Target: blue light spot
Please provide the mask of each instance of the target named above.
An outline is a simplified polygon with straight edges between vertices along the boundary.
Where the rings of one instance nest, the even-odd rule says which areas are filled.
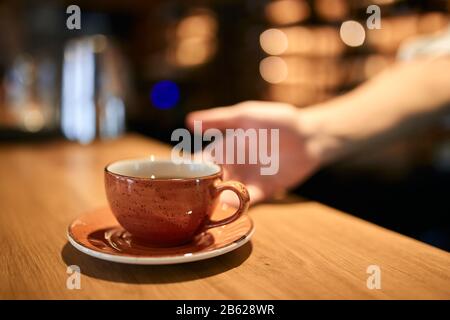
[[[164,80],[156,83],[151,90],[150,96],[152,104],[157,108],[162,109],[169,109],[174,107],[178,103],[180,98],[180,94],[179,89],[177,84],[173,82],[168,80]]]

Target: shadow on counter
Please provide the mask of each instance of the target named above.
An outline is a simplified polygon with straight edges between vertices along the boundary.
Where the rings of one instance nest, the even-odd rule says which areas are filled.
[[[241,247],[233,251],[218,257],[205,260],[181,264],[167,265],[133,265],[116,263],[102,260],[92,257],[78,251],[67,242],[61,250],[61,255],[64,262],[67,266],[74,265],[79,266],[83,275],[99,279],[115,282],[139,284],[158,284],[184,282],[212,276],[222,273],[235,268],[245,262],[252,252],[252,246],[251,241]]]

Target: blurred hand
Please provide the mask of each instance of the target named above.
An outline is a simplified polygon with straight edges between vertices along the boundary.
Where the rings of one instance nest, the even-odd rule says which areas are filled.
[[[203,131],[210,128],[225,129],[279,129],[279,172],[274,175],[260,175],[260,165],[224,165],[225,179],[233,179],[246,183],[253,203],[269,198],[302,182],[323,164],[328,163],[353,152],[359,151],[407,132],[411,132],[433,120],[438,120],[450,105],[450,92],[448,88],[450,81],[450,72],[442,72],[450,69],[450,59],[447,54],[429,59],[416,59],[406,63],[398,63],[382,72],[357,88],[345,94],[312,107],[297,109],[290,104],[252,101],[240,103],[236,105],[190,113],[187,118],[187,124],[192,130],[194,120],[202,120]]]
[[[222,107],[201,111],[193,112],[188,115],[186,121],[189,128],[193,130],[195,120],[202,120],[202,131],[212,128],[221,130],[241,128],[245,130],[252,128],[257,129],[267,129],[270,135],[270,129],[279,129],[279,169],[276,175],[261,175],[260,170],[261,166],[258,158],[258,164],[223,164],[225,180],[236,180],[244,183],[248,188],[252,203],[258,202],[267,199],[300,183],[313,173],[320,166],[320,160],[314,151],[314,147],[310,142],[310,135],[302,124],[300,111],[292,105],[281,103],[254,101],[248,101],[228,107]],[[225,194],[225,202],[236,204],[231,195]],[[245,146],[248,152],[248,142]],[[243,149],[236,152],[244,152]],[[226,156],[224,147],[224,158]]]

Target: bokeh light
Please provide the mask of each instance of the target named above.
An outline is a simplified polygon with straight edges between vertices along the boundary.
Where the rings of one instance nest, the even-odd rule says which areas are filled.
[[[211,10],[204,8],[195,8],[185,17],[180,20],[176,26],[175,30],[170,33],[168,40],[171,44],[168,49],[167,54],[167,58],[170,63],[179,67],[195,67],[206,63],[213,57],[216,52],[217,46],[217,33],[218,25],[216,16]]]
[[[30,131],[31,132],[36,132],[40,130],[44,127],[45,123],[45,120],[42,113],[39,109],[34,109],[26,112],[23,119],[23,124],[26,130]]]
[[[152,104],[157,108],[162,109],[168,109],[172,108],[176,106],[180,99],[180,92],[177,84],[173,82],[168,80],[157,82],[152,88],[150,96]]]
[[[280,1],[275,1],[268,4],[265,9],[265,13],[267,18],[272,24],[279,25],[284,25],[297,23],[306,19],[310,16],[310,8],[308,4],[305,0],[278,0]]]
[[[351,20],[343,22],[340,28],[340,36],[343,42],[347,45],[351,47],[355,47],[360,46],[364,43],[365,37],[366,36],[364,27],[358,22]]]
[[[177,45],[175,53],[175,61],[178,66],[194,66],[202,64],[208,61],[216,51],[216,45],[215,41],[213,41],[199,37],[194,37],[181,40]]]
[[[288,46],[288,39],[285,33],[278,29],[269,29],[265,31],[260,35],[260,44],[262,49],[267,53],[271,55],[279,55],[283,53],[287,50]]]
[[[266,81],[273,84],[281,82],[287,78],[288,74],[288,68],[286,62],[282,58],[274,56],[270,56],[262,60],[259,67],[262,78]]]
[[[95,53],[99,53],[103,52],[106,48],[108,43],[107,44],[107,39],[105,35],[99,34],[91,37],[92,44],[93,48],[93,50]]]
[[[334,27],[327,26],[319,27],[314,27],[294,26],[292,27],[288,27],[281,29],[287,37],[289,44],[284,54],[288,55],[297,54],[308,56],[323,57],[323,56],[334,57],[343,54],[345,51],[345,45],[340,38],[338,30]]]
[[[350,11],[349,4],[348,0],[315,0],[314,3],[315,9],[318,15],[325,20],[330,21],[341,21],[348,16]]]
[[[191,15],[185,18],[180,21],[177,27],[176,34],[177,37],[183,39],[191,37],[202,37],[207,38],[216,36],[217,27],[217,23],[215,18],[212,12],[204,10],[197,14]]]

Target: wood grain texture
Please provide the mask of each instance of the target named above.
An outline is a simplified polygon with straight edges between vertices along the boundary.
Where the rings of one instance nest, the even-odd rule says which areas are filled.
[[[78,252],[66,242],[66,229],[69,223],[81,213],[106,204],[103,183],[103,168],[106,163],[123,158],[148,155],[169,156],[169,147],[134,134],[115,141],[99,142],[86,146],[60,141],[43,144],[0,145],[0,290],[0,298],[99,299],[117,298],[134,299],[314,299],[383,299],[450,298],[450,254],[317,203],[297,200],[261,205],[251,208],[249,213],[255,222],[256,230],[253,241],[234,252],[209,260],[180,265],[164,266],[137,266],[116,264],[95,259]],[[366,285],[368,265],[380,265],[382,276],[382,289],[370,291]],[[67,265],[81,266],[81,290],[66,289]]]

